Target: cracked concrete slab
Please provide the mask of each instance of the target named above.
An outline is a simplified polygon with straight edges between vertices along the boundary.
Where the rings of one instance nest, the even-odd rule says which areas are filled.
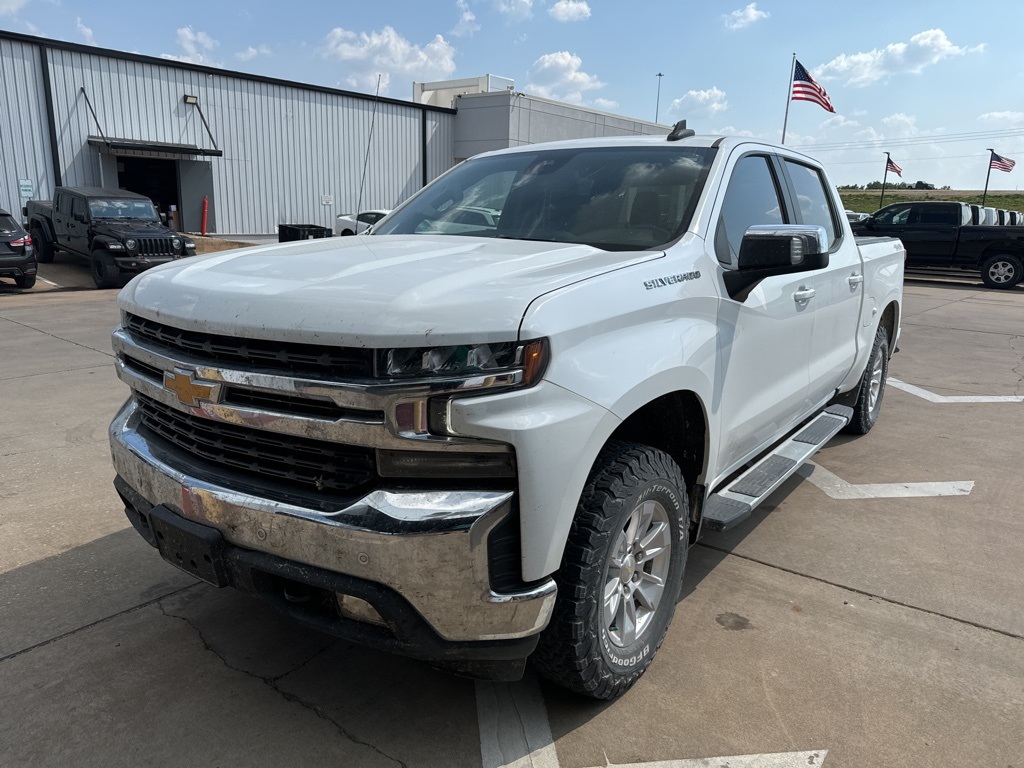
[[[59,766],[76,765],[222,766],[323,765],[393,768],[397,763],[372,746],[352,740],[300,696],[283,693],[259,677],[232,668],[204,645],[195,628],[185,621],[163,614],[157,606],[146,607],[0,664],[0,741],[5,765]]]

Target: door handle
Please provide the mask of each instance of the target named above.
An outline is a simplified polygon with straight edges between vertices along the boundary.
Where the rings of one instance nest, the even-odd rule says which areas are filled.
[[[804,303],[810,300],[816,293],[814,289],[801,287],[800,289],[795,292],[793,296],[795,301],[798,303]]]
[[[863,275],[855,273],[848,278],[848,282],[851,287],[855,287],[863,283],[864,279]]]

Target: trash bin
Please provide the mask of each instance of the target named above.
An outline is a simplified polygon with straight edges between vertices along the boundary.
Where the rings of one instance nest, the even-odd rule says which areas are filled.
[[[299,224],[283,224],[278,226],[279,242],[288,242],[302,240],[330,237],[334,234],[330,228],[317,225]]]

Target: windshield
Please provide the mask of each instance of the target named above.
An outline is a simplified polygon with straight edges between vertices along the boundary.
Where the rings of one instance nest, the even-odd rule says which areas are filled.
[[[597,147],[519,152],[469,160],[431,184],[380,225],[374,234],[442,234],[588,244],[606,250],[642,250],[656,248],[678,237],[687,227],[714,153],[714,149],[662,145],[639,147]]]
[[[159,218],[151,202],[147,200],[127,199],[90,199],[88,203],[92,219],[118,219],[125,218],[140,219],[150,221],[159,221]]]

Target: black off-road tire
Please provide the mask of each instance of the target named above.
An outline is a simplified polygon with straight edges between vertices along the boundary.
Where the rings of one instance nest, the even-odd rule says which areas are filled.
[[[36,275],[24,275],[15,277],[15,282],[18,288],[24,290],[30,289],[34,287],[37,279]]]
[[[39,226],[34,226],[30,228],[30,233],[35,251],[36,259],[39,263],[52,263],[54,259],[55,251],[53,244],[44,232]]]
[[[597,699],[612,699],[624,693],[645,673],[665,636],[679,598],[688,545],[688,507],[685,481],[676,463],[665,452],[634,443],[611,441],[598,456],[580,500],[557,577],[558,596],[551,621],[541,637],[532,661],[540,674],[566,689]],[[661,596],[647,624],[632,644],[624,647],[613,642],[603,617],[612,552],[632,513],[647,501],[657,501],[667,513],[669,541],[668,570]]]
[[[872,350],[860,382],[852,420],[844,429],[845,433],[861,435],[867,434],[876,422],[883,403],[888,370],[889,352],[889,340],[887,330],[881,325],[876,332]],[[877,382],[877,391],[873,397],[872,381]]]
[[[91,252],[90,265],[91,273],[95,284],[98,289],[106,289],[118,287],[120,274],[120,270],[112,255],[101,249],[96,249]]]
[[[341,231],[340,236],[354,236],[355,232],[349,229],[345,229]]]
[[[1020,282],[1024,274],[1021,260],[1016,256],[1005,254],[1001,254],[988,258],[981,266],[981,277],[985,286],[991,289],[1010,289]]]

